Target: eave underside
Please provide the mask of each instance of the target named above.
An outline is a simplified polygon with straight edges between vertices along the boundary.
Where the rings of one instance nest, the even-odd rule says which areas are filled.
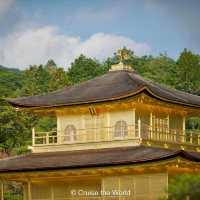
[[[61,170],[78,171],[88,169],[91,171],[101,168],[105,169],[114,168],[118,168],[121,166],[125,166],[129,169],[129,166],[134,169],[139,168],[143,166],[155,166],[161,163],[170,163],[175,161],[179,163],[180,159],[185,161],[181,163],[184,163],[194,166],[200,166],[200,153],[191,152],[187,152],[182,150],[179,151],[161,148],[140,146],[138,147],[130,147],[116,148],[96,150],[89,150],[79,151],[63,152],[41,153],[34,153],[22,156],[13,157],[1,160],[0,163],[0,176],[7,174],[7,175],[11,175],[17,173],[34,173],[40,171],[47,172],[52,171],[56,172]]]
[[[158,161],[145,163],[141,163],[125,165],[110,166],[102,167],[97,167],[70,169],[63,169],[45,170],[41,170],[21,172],[6,172],[0,173],[0,179],[5,181],[9,181],[26,182],[31,180],[31,182],[40,182],[59,181],[61,182],[70,179],[75,179],[91,177],[100,177],[110,176],[135,174],[136,175],[142,174],[143,175],[147,174],[166,173],[171,177],[180,174],[190,173],[194,174],[200,172],[200,164],[196,162],[188,160],[178,156],[178,157],[173,158],[165,160]]]

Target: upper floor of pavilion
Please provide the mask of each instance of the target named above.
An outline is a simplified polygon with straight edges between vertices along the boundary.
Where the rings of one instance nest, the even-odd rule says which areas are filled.
[[[186,149],[194,151],[200,151],[200,135],[195,132],[188,131],[185,126],[187,118],[200,115],[200,97],[198,96],[175,90],[165,87],[144,79],[128,66],[121,62],[113,66],[109,72],[103,75],[76,85],[67,87],[61,90],[42,95],[13,99],[9,99],[8,102],[19,110],[37,113],[44,115],[54,115],[57,119],[57,129],[49,132],[38,133],[33,127],[32,134],[32,148],[33,152],[61,151],[72,150],[107,148],[126,146],[137,146],[143,144],[150,146],[162,146],[166,148],[171,148]]]

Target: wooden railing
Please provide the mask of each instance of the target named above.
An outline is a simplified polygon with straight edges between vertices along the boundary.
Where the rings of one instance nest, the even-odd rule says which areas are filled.
[[[66,135],[62,132],[53,131],[47,132],[35,132],[33,129],[33,146],[49,145],[64,144],[86,143],[90,142],[113,141],[120,140],[139,139],[139,138],[152,141],[159,141],[172,143],[185,144],[196,145],[200,145],[200,133],[190,131],[186,130],[184,133],[183,130],[176,129],[158,128],[156,129],[148,125],[140,123],[140,120],[139,123],[134,125],[128,125],[126,129],[121,128],[119,132],[118,130],[116,135],[116,131],[115,127],[105,127],[85,129],[77,129],[76,134],[72,135]]]
[[[33,131],[33,144],[34,146],[41,145],[66,144],[81,143],[94,142],[109,141],[118,140],[133,139],[140,138],[140,132],[138,128],[138,126],[133,125],[129,125],[126,130],[120,129],[123,131],[117,131],[117,134],[115,128],[116,127],[104,127],[96,128],[82,129],[78,129],[76,130],[76,134],[69,136],[71,135],[66,135],[65,136],[63,132],[52,131],[48,132],[37,132]]]

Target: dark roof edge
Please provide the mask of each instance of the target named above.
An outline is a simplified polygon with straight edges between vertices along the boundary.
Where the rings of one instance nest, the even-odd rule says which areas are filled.
[[[122,163],[118,162],[112,163],[92,164],[84,165],[85,166],[76,165],[68,167],[63,166],[61,167],[49,167],[29,169],[23,169],[5,170],[0,170],[0,174],[9,172],[10,173],[23,172],[27,172],[46,171],[62,170],[71,169],[81,169],[90,168],[103,167],[122,166],[130,165],[145,164],[153,162],[168,161],[166,160],[174,159],[180,157],[189,161],[194,162],[200,162],[200,158],[199,158],[195,156],[190,153],[183,150],[180,150],[175,152],[166,154],[166,155],[161,157],[152,159],[148,159],[132,161],[125,161]]]
[[[68,106],[79,105],[83,105],[95,103],[99,103],[112,101],[124,99],[129,98],[142,93],[146,91],[148,93],[153,97],[156,99],[166,102],[181,105],[196,108],[200,108],[200,105],[185,103],[177,101],[175,101],[168,99],[156,94],[152,91],[151,90],[148,86],[143,86],[135,92],[133,93],[128,93],[130,94],[120,96],[107,99],[98,100],[94,101],[83,102],[75,103],[64,104],[56,105],[43,106],[31,105],[24,105],[16,102],[15,99],[11,98],[4,99],[9,103],[9,104],[17,108],[32,108],[36,109],[47,108],[59,107]],[[35,96],[39,96],[41,95],[37,95]],[[24,98],[23,96],[22,98]]]

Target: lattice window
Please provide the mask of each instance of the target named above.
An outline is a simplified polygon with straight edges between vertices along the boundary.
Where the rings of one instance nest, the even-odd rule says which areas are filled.
[[[118,120],[115,124],[114,131],[114,137],[123,137],[128,135],[128,127],[126,121],[122,120],[119,121]]]
[[[167,116],[161,115],[152,115],[152,127],[153,131],[159,132],[166,133],[169,131],[169,120]]]
[[[32,199],[34,200],[49,199],[50,199],[51,195],[51,192],[50,185],[44,184],[32,184]]]
[[[149,200],[158,199],[165,196],[165,192],[164,192],[167,188],[168,183],[168,179],[167,174],[155,174],[137,175],[133,175],[129,174],[131,175],[120,176],[110,177],[105,177],[103,183],[103,190],[108,191],[116,190],[125,191],[130,191],[130,197],[129,195],[121,197],[120,199],[125,200]],[[109,198],[110,197],[104,199],[108,200],[106,199],[113,200],[119,200],[119,197],[115,196],[117,197]]]
[[[95,141],[99,139],[104,139],[103,136],[103,134],[105,130],[105,118],[103,114],[100,115],[86,116],[85,121],[85,127],[87,135],[87,140]]]
[[[77,131],[75,126],[71,124],[69,125],[67,125],[64,131],[64,141],[69,142],[71,141],[75,141],[76,139],[76,135]]]

